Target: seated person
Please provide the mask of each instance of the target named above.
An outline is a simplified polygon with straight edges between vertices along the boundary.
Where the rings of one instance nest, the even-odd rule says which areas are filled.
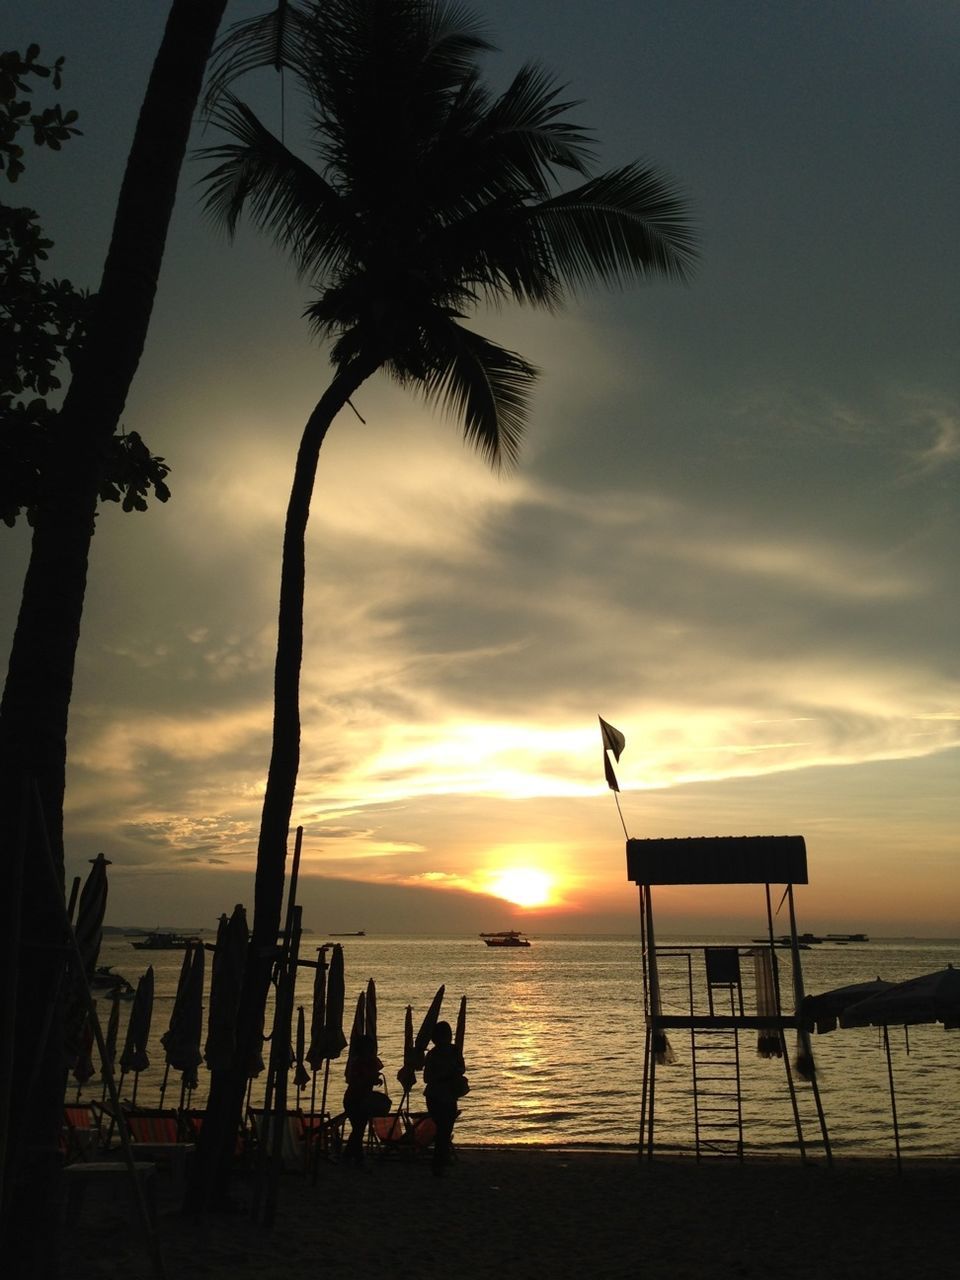
[[[344,1150],[343,1160],[361,1162],[363,1157],[363,1139],[368,1121],[374,1116],[389,1114],[391,1100],[383,1093],[375,1091],[380,1081],[383,1064],[377,1055],[376,1046],[372,1037],[364,1035],[358,1037],[348,1058],[345,1071],[347,1086],[343,1100],[343,1107],[351,1125],[351,1132]]]

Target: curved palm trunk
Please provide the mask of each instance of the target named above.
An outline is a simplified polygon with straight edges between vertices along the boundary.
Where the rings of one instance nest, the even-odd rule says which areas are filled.
[[[238,1017],[236,1054],[230,1070],[213,1070],[208,1106],[185,1208],[198,1212],[225,1199],[236,1133],[241,1120],[249,1066],[259,1054],[265,1007],[281,923],[288,835],[300,761],[300,677],[302,662],[306,532],[320,449],[333,419],[363,382],[378,368],[379,361],[372,358],[355,362],[338,372],[308,419],[300,442],[284,529],[274,686],[274,711],[272,749],[263,804],[257,858],[254,915]]]
[[[0,713],[0,855],[9,866],[22,838],[26,841],[22,896],[8,907],[18,918],[24,941],[17,972],[3,975],[4,1026],[15,1020],[13,1059],[4,1062],[4,1094],[12,1081],[17,1091],[17,1106],[2,1095],[3,1223],[10,1230],[8,1255],[20,1276],[56,1277],[58,1147],[66,1073],[60,1016],[55,1016],[47,1049],[36,1063],[44,1015],[53,1000],[62,963],[63,838],[62,833],[67,724],[99,485],[98,446],[115,433],[144,345],[187,140],[206,65],[227,0],[174,0],[138,120],[118,201],[111,241],[87,341],[59,416],[57,454],[44,480],[45,494],[37,519]],[[21,832],[21,794],[35,783],[53,858],[52,875],[37,816],[31,812],[26,833]],[[33,1097],[24,1095],[33,1078]]]

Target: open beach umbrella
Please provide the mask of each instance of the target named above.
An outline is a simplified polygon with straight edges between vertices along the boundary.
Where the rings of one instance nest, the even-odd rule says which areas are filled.
[[[202,1058],[210,1070],[228,1069],[232,1066],[236,1045],[237,1020],[245,961],[249,942],[249,933],[243,905],[237,904],[228,919],[225,914],[220,916],[213,960],[206,1037]],[[248,1075],[260,1073],[248,1070]],[[258,1069],[263,1070],[262,1058]]]
[[[375,980],[371,977],[368,982],[366,993],[364,1016],[364,1027],[366,1035],[373,1039],[375,1051],[378,1046],[377,1021],[377,1002]]]
[[[899,983],[850,1005],[840,1016],[840,1027],[847,1028],[875,1025],[881,1027],[887,1065],[898,1173],[901,1168],[901,1154],[894,1079],[889,1034],[889,1026],[942,1022],[946,1029],[957,1029],[960,1025],[960,971],[949,965],[944,969]]]
[[[869,1025],[914,1025],[941,1021],[946,1029],[957,1029],[960,1024],[960,971],[949,964],[946,968],[890,986],[885,990],[849,1006],[839,1019],[842,1027],[855,1027]]]
[[[200,1049],[203,1023],[203,995],[205,960],[203,943],[198,941],[190,944],[186,949],[168,1029],[160,1039],[166,1053],[166,1064],[159,1103],[162,1107],[170,1067],[182,1073],[181,1096],[182,1109],[185,1095],[198,1087],[198,1068],[202,1060]]]
[[[119,1084],[122,1088],[124,1076],[131,1070],[134,1074],[134,1084],[132,1100],[135,1104],[139,1073],[150,1066],[147,1048],[152,1018],[154,993],[154,969],[149,966],[138,982],[128,1024],[124,1047],[120,1057],[121,1076]]]
[[[437,1023],[445,991],[445,986],[441,985],[436,992],[414,1040],[414,1065],[417,1070],[422,1070],[426,1052]]]
[[[867,998],[884,992],[892,988],[894,984],[878,978],[874,980],[849,984],[818,994],[805,996],[800,1008],[800,1019],[807,1030],[815,1029],[818,1034],[824,1034],[836,1029],[843,1014],[852,1006]]]

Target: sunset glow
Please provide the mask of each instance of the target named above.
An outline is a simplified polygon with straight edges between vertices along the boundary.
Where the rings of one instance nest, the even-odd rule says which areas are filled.
[[[493,894],[522,907],[536,907],[550,904],[552,897],[553,878],[547,873],[537,869],[516,867],[497,873],[489,891]]]
[[[853,5],[671,6],[612,4],[604,24],[589,5],[472,0],[500,50],[483,67],[502,86],[531,57],[570,84],[571,118],[597,134],[597,170],[647,161],[677,181],[693,205],[704,258],[690,280],[608,290],[586,276],[565,307],[498,306],[487,288],[463,325],[538,369],[517,466],[488,467],[450,402],[435,404],[383,371],[365,380],[324,437],[309,515],[299,705],[299,774],[290,818],[285,883],[302,827],[297,899],[306,932],[463,936],[485,964],[480,931],[638,936],[639,892],[626,870],[625,839],[797,833],[807,844],[809,882],[796,892],[802,930],[957,938],[960,933],[960,705],[958,556],[960,552],[960,369],[954,353],[956,212],[943,172],[942,121],[955,115],[956,5],[872,5],[869,42]],[[213,226],[193,186],[207,165],[185,164],[153,318],[121,424],[172,465],[172,501],[127,514],[110,501],[99,510],[70,705],[63,843],[67,884],[101,851],[111,860],[107,925],[210,929],[238,902],[254,915],[263,798],[271,759],[279,592],[286,510],[301,433],[332,373],[330,344],[303,322],[321,279],[303,278],[247,221],[233,243]],[[5,6],[5,46],[66,56],[63,107],[78,110],[81,132],[54,155],[32,147],[14,201],[38,210],[54,276],[96,289],[128,149],[170,5],[85,3]],[[754,898],[707,885],[656,887],[659,934],[760,935]],[[0,655],[11,653],[33,541],[25,520],[0,531]],[[273,132],[282,120],[280,78],[266,74],[236,87]],[[312,165],[315,136],[295,94],[286,145]],[[598,716],[626,738],[610,791]],[[259,20],[263,0],[232,0],[229,23]],[[816,146],[826,85],[829,89],[829,145]],[[35,85],[37,111],[60,99],[49,82]],[[218,142],[197,124],[188,151]]]

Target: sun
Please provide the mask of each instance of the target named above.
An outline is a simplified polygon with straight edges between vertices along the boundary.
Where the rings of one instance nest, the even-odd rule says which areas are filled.
[[[545,872],[532,868],[515,867],[496,873],[492,882],[490,891],[496,896],[522,907],[536,907],[550,903],[553,878]]]

